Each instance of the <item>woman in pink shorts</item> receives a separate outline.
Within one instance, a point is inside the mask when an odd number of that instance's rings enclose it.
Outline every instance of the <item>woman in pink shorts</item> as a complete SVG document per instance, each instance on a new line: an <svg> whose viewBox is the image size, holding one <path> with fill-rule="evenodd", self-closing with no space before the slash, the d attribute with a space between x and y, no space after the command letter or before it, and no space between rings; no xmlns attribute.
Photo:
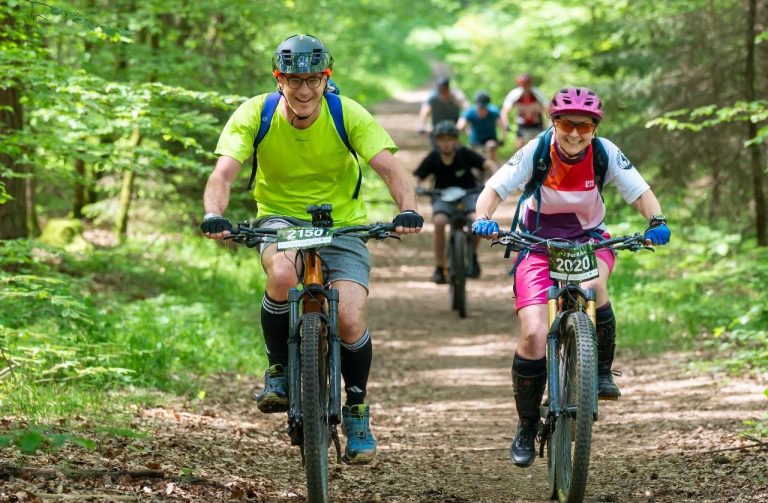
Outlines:
<svg viewBox="0 0 768 503"><path fill-rule="evenodd" d="M518 230L546 238L560 238L581 242L608 237L604 220L606 211L600 192L603 186L612 183L617 187L624 200L635 207L650 223L644 237L655 244L666 244L671 236L659 202L641 175L616 145L604 138L597 138L596 130L604 115L601 102L596 93L586 88L569 87L556 92L549 105L548 113L554 128L526 144L489 179L477 202L473 234L492 239L498 235L499 227L492 217L499 204L516 190L523 190L534 174L534 156L540 141L551 138L549 145L541 144L549 150L549 167L537 197L521 200ZM548 327L546 290L553 282L549 279L547 256L535 250L522 251L515 264L516 310L521 323L520 340L517 346L512 367L513 387L519 423L510 451L511 461L518 466L530 466L535 458L535 439L540 419L539 410L546 381L546 338ZM608 295L608 278L614 267L615 257L611 251L603 249L597 252L599 276L582 285L595 291L597 299L596 326L598 350L598 393L601 399L617 399L621 393L613 381L611 370L615 347L615 318ZM604 176L596 177L596 173L604 172Z"/></svg>

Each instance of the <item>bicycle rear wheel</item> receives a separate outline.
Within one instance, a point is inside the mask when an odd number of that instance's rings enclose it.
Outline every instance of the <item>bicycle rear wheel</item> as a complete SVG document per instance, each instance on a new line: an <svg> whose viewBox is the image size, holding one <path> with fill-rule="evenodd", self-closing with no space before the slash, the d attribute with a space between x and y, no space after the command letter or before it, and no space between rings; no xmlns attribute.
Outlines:
<svg viewBox="0 0 768 503"><path fill-rule="evenodd" d="M449 254L450 290L452 309L456 310L461 318L465 318L467 314L466 299L466 239L464 233L459 231L452 231L450 235Z"/></svg>
<svg viewBox="0 0 768 503"><path fill-rule="evenodd" d="M559 381L561 401L564 411L557 419L550 446L554 472L554 483L558 499L564 503L579 503L583 501L586 489L590 459L593 416L596 393L596 360L594 336L592 324L587 315L581 311L568 316L558 350L560 376Z"/></svg>
<svg viewBox="0 0 768 503"><path fill-rule="evenodd" d="M303 444L308 495L308 501L315 503L324 503L328 501L328 450L329 446L328 401L329 378L327 368L327 326L319 313L309 313L304 315L301 321L301 372L302 390L301 401L303 421Z"/></svg>

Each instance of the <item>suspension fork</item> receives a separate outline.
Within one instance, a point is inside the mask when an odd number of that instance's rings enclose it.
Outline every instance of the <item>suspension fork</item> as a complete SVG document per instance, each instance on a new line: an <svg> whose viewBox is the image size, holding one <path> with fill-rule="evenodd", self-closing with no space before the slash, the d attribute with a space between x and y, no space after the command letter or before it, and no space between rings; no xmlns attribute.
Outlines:
<svg viewBox="0 0 768 503"><path fill-rule="evenodd" d="M329 305L328 313L329 319L328 335L329 351L329 358L328 362L330 382L329 412L329 423L334 425L341 423L341 373L340 336L338 330L338 315L339 293L337 289L329 288L326 292Z"/></svg>
<svg viewBox="0 0 768 503"><path fill-rule="evenodd" d="M288 340L289 372L289 430L300 425L302 416L301 403L301 342L300 331L301 319L304 313L317 312L323 313L325 294L323 287L322 270L320 258L315 250L309 250L299 253L303 260L303 279L304 291L293 287L289 292L289 335ZM293 443L300 443L300 439L291 438Z"/></svg>
<svg viewBox="0 0 768 503"><path fill-rule="evenodd" d="M547 376L549 399L548 407L550 416L556 417L560 412L559 366L557 360L557 346L559 335L556 331L552 330L553 325L559 312L560 292L559 288L552 286L547 289L548 331L546 344Z"/></svg>

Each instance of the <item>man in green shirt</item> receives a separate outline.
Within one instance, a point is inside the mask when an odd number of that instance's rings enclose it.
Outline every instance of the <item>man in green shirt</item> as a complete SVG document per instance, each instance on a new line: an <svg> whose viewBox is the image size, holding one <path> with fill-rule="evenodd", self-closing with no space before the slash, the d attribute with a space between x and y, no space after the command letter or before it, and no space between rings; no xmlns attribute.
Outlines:
<svg viewBox="0 0 768 503"><path fill-rule="evenodd" d="M277 47L272 60L273 70L281 96L267 134L258 145L258 168L253 194L258 204L259 226L272 228L309 224L306 209L311 204L332 203L335 226L363 224L367 219L365 203L360 195L360 168L336 129L324 93L332 70L333 58L321 41L309 35L296 35L286 39ZM342 351L341 369L347 398L342 410L344 426L348 439L344 457L351 463L369 463L375 456L376 442L369 429L369 408L364 402L372 357L372 343L365 316L370 261L366 245L360 239L348 238L342 245L322 247L321 254L329 272L327 280L340 292L339 323ZM296 286L295 253L277 252L274 243L261 248L261 260L267 276L266 289L261 308L261 320L270 367L266 370L264 391L256 395L258 409L267 413L288 411L288 291ZM387 133L360 104L341 95L344 125L351 147L383 180L401 211L394 219L397 234L420 233L424 220L418 213L413 188L408 177L394 158L397 148ZM205 216L201 228L208 238L221 239L231 231L232 225L223 215L228 205L230 191L243 163L253 152L253 143L259 129L262 108L267 94L248 99L235 111L222 132L216 151L219 158L205 188L204 199Z"/></svg>

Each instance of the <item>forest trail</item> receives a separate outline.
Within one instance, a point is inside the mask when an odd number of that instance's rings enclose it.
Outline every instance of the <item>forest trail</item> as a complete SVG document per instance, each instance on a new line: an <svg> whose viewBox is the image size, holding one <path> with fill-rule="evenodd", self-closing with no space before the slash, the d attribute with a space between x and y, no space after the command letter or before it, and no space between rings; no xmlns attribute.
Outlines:
<svg viewBox="0 0 768 503"><path fill-rule="evenodd" d="M468 284L469 317L461 320L449 307L447 286L428 282L433 269L431 225L419 235L370 244L374 265L368 316L375 348L368 400L372 410L372 427L380 447L374 464L361 467L331 464L331 501L352 502L547 502L546 460L539 457L531 468L517 469L508 461L508 448L516 424L509 371L516 341L517 322L512 311L513 294L502 249L481 247L482 277ZM595 425L587 500L603 502L681 502L768 501L768 451L751 448L736 435L744 420L760 418L766 410L765 383L690 370L697 354L667 354L649 359L628 359L622 351L620 334L616 367L624 372L618 381L624 396L616 403L601 402L600 419ZM221 392L206 399L204 408L195 402L137 412L134 424L153 433L150 437L115 441L91 454L69 447L41 459L40 468L54 464L71 469L152 470L195 476L191 481L135 477L130 473L73 478L14 480L13 485L56 501L56 493L70 501L238 501L305 502L305 482L298 449L289 445L283 414L261 415L249 397L253 381L223 376L213 385ZM425 153L427 140L417 135L417 112L424 93L407 94L376 107L377 116L402 149L397 158L409 173ZM508 225L514 206L509 201L500 208L501 221ZM421 210L429 222L429 202L421 200Z"/></svg>

